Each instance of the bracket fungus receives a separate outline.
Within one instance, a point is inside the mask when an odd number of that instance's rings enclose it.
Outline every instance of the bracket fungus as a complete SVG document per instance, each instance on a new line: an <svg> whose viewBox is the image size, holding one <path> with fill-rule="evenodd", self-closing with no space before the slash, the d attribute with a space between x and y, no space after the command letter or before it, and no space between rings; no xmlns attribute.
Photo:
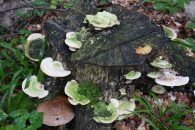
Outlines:
<svg viewBox="0 0 195 130"><path fill-rule="evenodd" d="M162 26L164 31L168 37L172 40L176 39L177 37L177 33L171 28L167 27L163 25L164 26Z"/></svg>
<svg viewBox="0 0 195 130"><path fill-rule="evenodd" d="M149 63L154 67L163 69L167 69L172 67L172 63L171 65L168 61L162 59L161 55L160 57L156 58L153 62Z"/></svg>
<svg viewBox="0 0 195 130"><path fill-rule="evenodd" d="M64 90L66 95L69 96L70 99L69 100L72 105L76 105L78 104L85 105L89 103L90 101L88 98L83 95L82 95L78 93L79 85L77 82L78 81L72 80L68 82L67 83Z"/></svg>
<svg viewBox="0 0 195 130"><path fill-rule="evenodd" d="M78 39L79 32L68 32L67 34L66 32L66 37L65 41L66 45L68 45L70 50L72 51L76 51L76 49L78 49L82 47L82 43L81 40Z"/></svg>
<svg viewBox="0 0 195 130"><path fill-rule="evenodd" d="M141 76L141 72L135 71L132 71L128 72L125 76L124 74L125 78L126 80L127 78L126 84L130 83L133 81L131 80L137 79Z"/></svg>
<svg viewBox="0 0 195 130"><path fill-rule="evenodd" d="M48 90L44 90L44 85L43 85L39 82L37 81L37 77L34 75L30 77L28 78L30 79L26 78L22 83L22 89L25 93L31 97L35 97L42 98L46 97L49 93L49 92ZM29 85L27 87L26 89L26 85L28 81L29 79Z"/></svg>
<svg viewBox="0 0 195 130"><path fill-rule="evenodd" d="M64 69L61 62L57 61L52 61L54 60L50 57L48 57L44 59L41 61L40 67L43 72L47 75L53 77L63 77L67 76L71 74L71 71L65 70Z"/></svg>
<svg viewBox="0 0 195 130"><path fill-rule="evenodd" d="M111 103L113 103L117 109L118 118L116 119L120 120L124 119L132 115L132 111L134 111L136 107L135 102L133 99L128 100L122 99L123 100L119 100L112 98L114 99L110 99Z"/></svg>
<svg viewBox="0 0 195 130"><path fill-rule="evenodd" d="M45 36L39 33L34 33L30 35L29 36L27 39L27 41L25 45L25 53L26 57L27 57L32 60L35 61L39 61L39 59L44 48L44 40Z"/></svg>
<svg viewBox="0 0 195 130"><path fill-rule="evenodd" d="M50 126L58 126L66 124L72 120L74 118L75 114L74 114L72 106L68 101L67 97L61 96L59 96L51 100L44 102L40 104L39 105L37 109L38 112L42 112L44 113L43 120L43 124Z"/></svg>
<svg viewBox="0 0 195 130"><path fill-rule="evenodd" d="M163 86L159 85L154 85L151 89L151 91L158 94L162 94L166 92L166 90Z"/></svg>
<svg viewBox="0 0 195 130"><path fill-rule="evenodd" d="M126 95L127 93L126 94L126 89L124 88L120 88L119 91L121 95Z"/></svg>
<svg viewBox="0 0 195 130"><path fill-rule="evenodd" d="M117 119L118 115L117 110L114 104L115 103L110 102L112 103L109 103L106 107L107 110L110 114L107 116L98 116L98 115L92 118L97 122L100 123L103 123L108 124L113 122Z"/></svg>
<svg viewBox="0 0 195 130"><path fill-rule="evenodd" d="M102 11L104 12L99 12L95 15L86 15L86 17L84 22L87 22L85 21L90 22L88 23L94 26L96 30L102 30L102 29L111 27L115 25L120 25L120 22L118 20L116 15L108 12L106 11Z"/></svg>
<svg viewBox="0 0 195 130"><path fill-rule="evenodd" d="M156 83L160 85L172 87L177 86L181 86L187 84L189 81L189 77L186 77L178 76L175 74L168 71L164 72L163 73L163 74L157 78L155 80Z"/></svg>
<svg viewBox="0 0 195 130"><path fill-rule="evenodd" d="M158 78L161 74L160 72L156 71L152 72L151 72L147 74L147 76L154 79Z"/></svg>

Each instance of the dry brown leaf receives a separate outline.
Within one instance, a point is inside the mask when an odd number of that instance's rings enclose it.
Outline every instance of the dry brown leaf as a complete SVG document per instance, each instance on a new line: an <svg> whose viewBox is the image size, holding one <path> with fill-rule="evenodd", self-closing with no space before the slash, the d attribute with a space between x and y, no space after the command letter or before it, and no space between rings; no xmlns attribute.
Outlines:
<svg viewBox="0 0 195 130"><path fill-rule="evenodd" d="M142 55L146 55L150 53L152 51L152 47L148 45L147 45L143 47L140 47L136 48L136 54Z"/></svg>

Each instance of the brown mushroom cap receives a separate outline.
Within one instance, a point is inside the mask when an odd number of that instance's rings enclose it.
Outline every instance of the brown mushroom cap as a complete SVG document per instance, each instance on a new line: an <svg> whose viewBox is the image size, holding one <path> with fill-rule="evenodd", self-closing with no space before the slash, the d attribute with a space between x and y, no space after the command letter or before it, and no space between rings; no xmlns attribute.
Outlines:
<svg viewBox="0 0 195 130"><path fill-rule="evenodd" d="M75 115L73 111L72 105L68 102L68 98L64 96L59 96L51 100L44 102L40 104L39 105L37 109L38 112L42 112L44 113L43 120L43 124L50 126L57 126L61 125L66 124L71 121L74 117Z"/></svg>

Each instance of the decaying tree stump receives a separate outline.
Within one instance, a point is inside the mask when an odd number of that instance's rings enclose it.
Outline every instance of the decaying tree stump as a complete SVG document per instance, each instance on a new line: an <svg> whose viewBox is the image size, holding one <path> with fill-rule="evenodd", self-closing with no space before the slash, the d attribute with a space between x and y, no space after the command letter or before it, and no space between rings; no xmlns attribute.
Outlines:
<svg viewBox="0 0 195 130"><path fill-rule="evenodd" d="M63 62L64 67L72 71L72 78L79 81L86 80L92 81L100 85L103 95L103 100L108 101L112 97L116 97L118 94L118 88L125 87L131 89L129 85L126 85L122 77L126 73L131 70L137 70L143 73L142 79L146 78L146 73L147 73L155 69L150 66L150 62L156 57L161 56L168 60L174 65L174 69L178 71L182 74L190 77L191 82L195 82L195 61L185 56L182 52L172 45L169 39L165 35L161 28L150 21L148 17L136 12L130 12L122 7L117 5L114 5L106 9L107 11L117 15L121 25L102 31L93 33L95 40L92 45L88 42L84 43L82 48L75 52L71 53L68 49L64 42L65 37L67 32L74 31L79 31L82 26L86 14L95 14L97 11L94 1L88 0L81 0L81 3L74 9L63 12L62 11L57 20L49 20L44 23L44 27L49 46L51 46L47 49L51 51L47 54L58 60ZM113 124L102 124L96 123L92 118L93 114L86 106L75 106L75 112L76 116L74 120L74 130L110 130L113 128ZM149 55L139 55L135 53L135 48L146 44L149 44L153 49ZM147 84L146 80L139 80L139 84Z"/></svg>

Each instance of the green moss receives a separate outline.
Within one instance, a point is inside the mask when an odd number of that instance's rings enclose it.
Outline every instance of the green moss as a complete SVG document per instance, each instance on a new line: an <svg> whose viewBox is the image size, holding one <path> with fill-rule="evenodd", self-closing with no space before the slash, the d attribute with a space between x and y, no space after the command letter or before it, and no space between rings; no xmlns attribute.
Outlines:
<svg viewBox="0 0 195 130"><path fill-rule="evenodd" d="M96 122L101 123L106 123L106 124L114 122L117 118L118 116L117 110L114 104L112 103L111 103L107 105L103 103L99 102L100 103L96 105L94 110L95 116L93 118Z"/></svg>
<svg viewBox="0 0 195 130"><path fill-rule="evenodd" d="M79 87L78 92L80 95L83 95L90 100L90 103L93 104L99 101L99 99L101 95L100 86L99 86L96 84L90 81L82 81L79 83Z"/></svg>
<svg viewBox="0 0 195 130"><path fill-rule="evenodd" d="M107 109L107 105L103 102L99 102L95 104L94 107L94 115L97 116L103 117L107 117L111 116L110 110L109 112Z"/></svg>

